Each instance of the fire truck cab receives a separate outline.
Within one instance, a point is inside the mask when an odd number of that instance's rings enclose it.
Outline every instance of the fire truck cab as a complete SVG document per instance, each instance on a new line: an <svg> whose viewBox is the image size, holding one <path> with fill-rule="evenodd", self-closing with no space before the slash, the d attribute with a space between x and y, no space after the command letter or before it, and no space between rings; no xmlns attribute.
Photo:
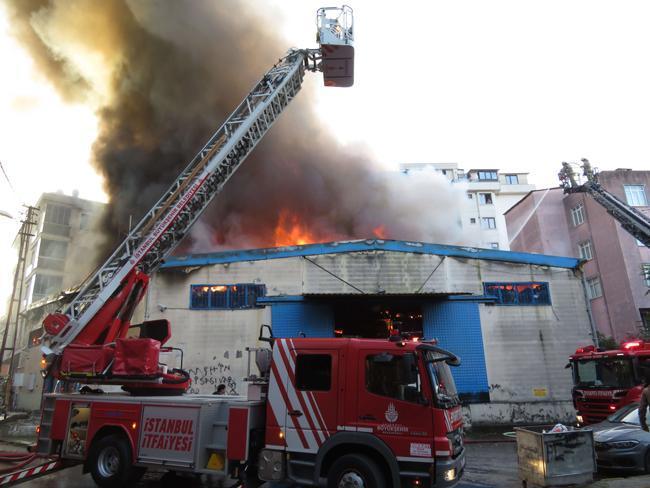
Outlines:
<svg viewBox="0 0 650 488"><path fill-rule="evenodd" d="M144 397L111 393L46 394L38 446L43 454L59 454L66 463L83 463L98 485L112 488L136 479L148 468L166 469L179 473L237 478L255 483L261 481L292 482L305 486L354 486L376 488L407 486L454 486L465 468L461 408L449 366L460 363L457 357L429 342L414 342L398 338L390 339L275 339L271 350L256 350L261 376L251 376L248 397L199 395Z"/></svg>
<svg viewBox="0 0 650 488"><path fill-rule="evenodd" d="M577 423L583 425L587 425L599 422L626 405L640 400L644 380L650 377L650 343L639 340L633 340L622 343L619 349L611 350L598 349L592 345L578 348L575 353L571 356L569 365L572 369L574 386L572 393L574 406L577 412Z"/></svg>

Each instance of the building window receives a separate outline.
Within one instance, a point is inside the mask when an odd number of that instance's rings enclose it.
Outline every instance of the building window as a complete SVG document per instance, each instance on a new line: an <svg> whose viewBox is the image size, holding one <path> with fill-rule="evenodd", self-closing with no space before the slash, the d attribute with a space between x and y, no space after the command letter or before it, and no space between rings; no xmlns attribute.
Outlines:
<svg viewBox="0 0 650 488"><path fill-rule="evenodd" d="M191 285L190 309L247 309L256 307L256 301L258 297L263 297L266 293L266 289L265 285L250 284L237 284L233 285Z"/></svg>
<svg viewBox="0 0 650 488"><path fill-rule="evenodd" d="M485 217L481 218L481 228L484 229L495 229L496 227L496 222L494 217Z"/></svg>
<svg viewBox="0 0 650 488"><path fill-rule="evenodd" d="M477 171L477 176L479 180L486 181L498 181L497 171Z"/></svg>
<svg viewBox="0 0 650 488"><path fill-rule="evenodd" d="M492 195L491 193L479 193L479 201L481 205L486 205L493 204Z"/></svg>
<svg viewBox="0 0 650 488"><path fill-rule="evenodd" d="M464 170L465 169L458 169L457 172L457 179L460 180L464 180L466 177Z"/></svg>
<svg viewBox="0 0 650 488"><path fill-rule="evenodd" d="M38 328L30 332L28 338L28 346L29 348L34 347L40 345L42 341L42 337L44 332L42 328Z"/></svg>
<svg viewBox="0 0 650 488"><path fill-rule="evenodd" d="M70 223L71 208L66 206L51 204L47 204L44 219L43 232L61 236L69 236L70 230L69 221Z"/></svg>
<svg viewBox="0 0 650 488"><path fill-rule="evenodd" d="M505 180L506 184L514 185L519 184L518 175L516 174L506 174L505 176Z"/></svg>
<svg viewBox="0 0 650 488"><path fill-rule="evenodd" d="M470 223L472 224L476 224L476 218L470 218Z"/></svg>
<svg viewBox="0 0 650 488"><path fill-rule="evenodd" d="M366 373L365 378L366 388L370 393L403 401L416 403L421 399L420 386L421 385L417 367L417 360L414 354L394 355L386 352L366 356Z"/></svg>
<svg viewBox="0 0 650 488"><path fill-rule="evenodd" d="M602 289L600 279L597 277L586 280L587 288L587 294L589 299L594 299L602 296Z"/></svg>
<svg viewBox="0 0 650 488"><path fill-rule="evenodd" d="M495 249L499 249L499 243L497 242L491 242L490 244L490 248Z"/></svg>
<svg viewBox="0 0 650 488"><path fill-rule="evenodd" d="M550 305L550 299L549 286L547 282L515 282L513 283L484 283L484 294L488 296L496 298L496 303L500 305Z"/></svg>
<svg viewBox="0 0 650 488"><path fill-rule="evenodd" d="M330 355L324 354L302 354L297 356L296 363L296 368L295 385L298 390L307 391L329 391L331 388L331 380L332 360Z"/></svg>
<svg viewBox="0 0 650 488"><path fill-rule="evenodd" d="M642 329L644 333L644 335L646 335L650 334L650 308L641 308L639 310L642 322Z"/></svg>
<svg viewBox="0 0 650 488"><path fill-rule="evenodd" d="M473 193L469 193L468 191L467 195L468 199L473 199Z"/></svg>
<svg viewBox="0 0 650 488"><path fill-rule="evenodd" d="M35 301L60 291L62 286L62 276L54 276L38 274L34 278L34 284L32 296L33 300Z"/></svg>
<svg viewBox="0 0 650 488"><path fill-rule="evenodd" d="M67 249L68 243L65 241L60 241L48 239L42 239L39 247L38 266L46 269L59 270L63 270L65 266L65 260L67 253Z"/></svg>
<svg viewBox="0 0 650 488"><path fill-rule="evenodd" d="M81 213L80 216L80 228L81 230L85 230L89 228L90 224L90 214L86 213Z"/></svg>
<svg viewBox="0 0 650 488"><path fill-rule="evenodd" d="M593 259L593 255L591 241L584 241L584 242L578 244L580 258L584 260L589 260Z"/></svg>
<svg viewBox="0 0 650 488"><path fill-rule="evenodd" d="M633 206L647 206L647 202L644 185L624 185L624 189L626 198L628 205Z"/></svg>
<svg viewBox="0 0 650 488"><path fill-rule="evenodd" d="M646 286L650 288L650 263L644 263L643 265L642 263L642 268L643 278Z"/></svg>
<svg viewBox="0 0 650 488"><path fill-rule="evenodd" d="M584 223L584 206L582 203L571 209L571 215L573 226L576 227Z"/></svg>

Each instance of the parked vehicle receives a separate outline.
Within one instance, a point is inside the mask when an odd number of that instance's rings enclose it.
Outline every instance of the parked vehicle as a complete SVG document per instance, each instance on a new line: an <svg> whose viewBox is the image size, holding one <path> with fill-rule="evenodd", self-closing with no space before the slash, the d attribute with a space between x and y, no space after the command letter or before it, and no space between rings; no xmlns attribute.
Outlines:
<svg viewBox="0 0 650 488"><path fill-rule="evenodd" d="M594 436L597 464L600 469L611 469L634 472L643 472L650 473L650 433L643 431L640 426L638 412L638 403L631 403L622 408L602 422L590 426L594 431Z"/></svg>

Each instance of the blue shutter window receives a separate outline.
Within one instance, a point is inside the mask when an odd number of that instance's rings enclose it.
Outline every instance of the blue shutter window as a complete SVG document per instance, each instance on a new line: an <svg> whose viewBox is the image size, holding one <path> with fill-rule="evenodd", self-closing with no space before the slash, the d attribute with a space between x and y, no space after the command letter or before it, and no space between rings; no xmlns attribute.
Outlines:
<svg viewBox="0 0 650 488"><path fill-rule="evenodd" d="M190 309L214 309L218 310L237 309L248 309L257 307L257 298L262 297L266 295L266 285L250 284L216 285L215 284L204 284L200 285L191 285L190 290Z"/></svg>
<svg viewBox="0 0 650 488"><path fill-rule="evenodd" d="M513 283L484 283L484 293L486 296L495 297L497 305L513 305L528 306L551 305L549 286L547 282L529 282L519 283L515 282Z"/></svg>

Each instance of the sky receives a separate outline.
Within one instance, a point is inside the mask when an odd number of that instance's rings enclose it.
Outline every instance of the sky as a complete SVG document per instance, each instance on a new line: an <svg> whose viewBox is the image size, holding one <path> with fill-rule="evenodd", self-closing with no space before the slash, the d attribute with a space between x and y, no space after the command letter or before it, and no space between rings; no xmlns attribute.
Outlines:
<svg viewBox="0 0 650 488"><path fill-rule="evenodd" d="M647 61L650 47L650 5L647 1L549 0L543 2L511 1L406 1L399 3L349 0L355 12L355 86L348 89L318 88L317 112L342 143L364 147L387 168L396 168L401 163L428 162L457 162L463 168L497 168L507 171L531 172L529 181L541 188L555 185L560 162L589 158L598 169L650 169L650 65ZM6 69L0 79L0 160L11 181L11 188L0 172L0 210L20 219L23 204L34 204L42 192L60 190L68 194L77 189L82 198L106 201L101 180L89 164L90 150L97 128L92 105L66 105L34 68L31 59L9 35L7 18L0 8L0 60ZM251 0L287 40L287 47L314 47L315 12L322 2L311 0L273 0L264 5L260 0ZM0 298L9 294L15 249L11 248L19 222L0 215ZM0 315L6 303L0 299Z"/></svg>

